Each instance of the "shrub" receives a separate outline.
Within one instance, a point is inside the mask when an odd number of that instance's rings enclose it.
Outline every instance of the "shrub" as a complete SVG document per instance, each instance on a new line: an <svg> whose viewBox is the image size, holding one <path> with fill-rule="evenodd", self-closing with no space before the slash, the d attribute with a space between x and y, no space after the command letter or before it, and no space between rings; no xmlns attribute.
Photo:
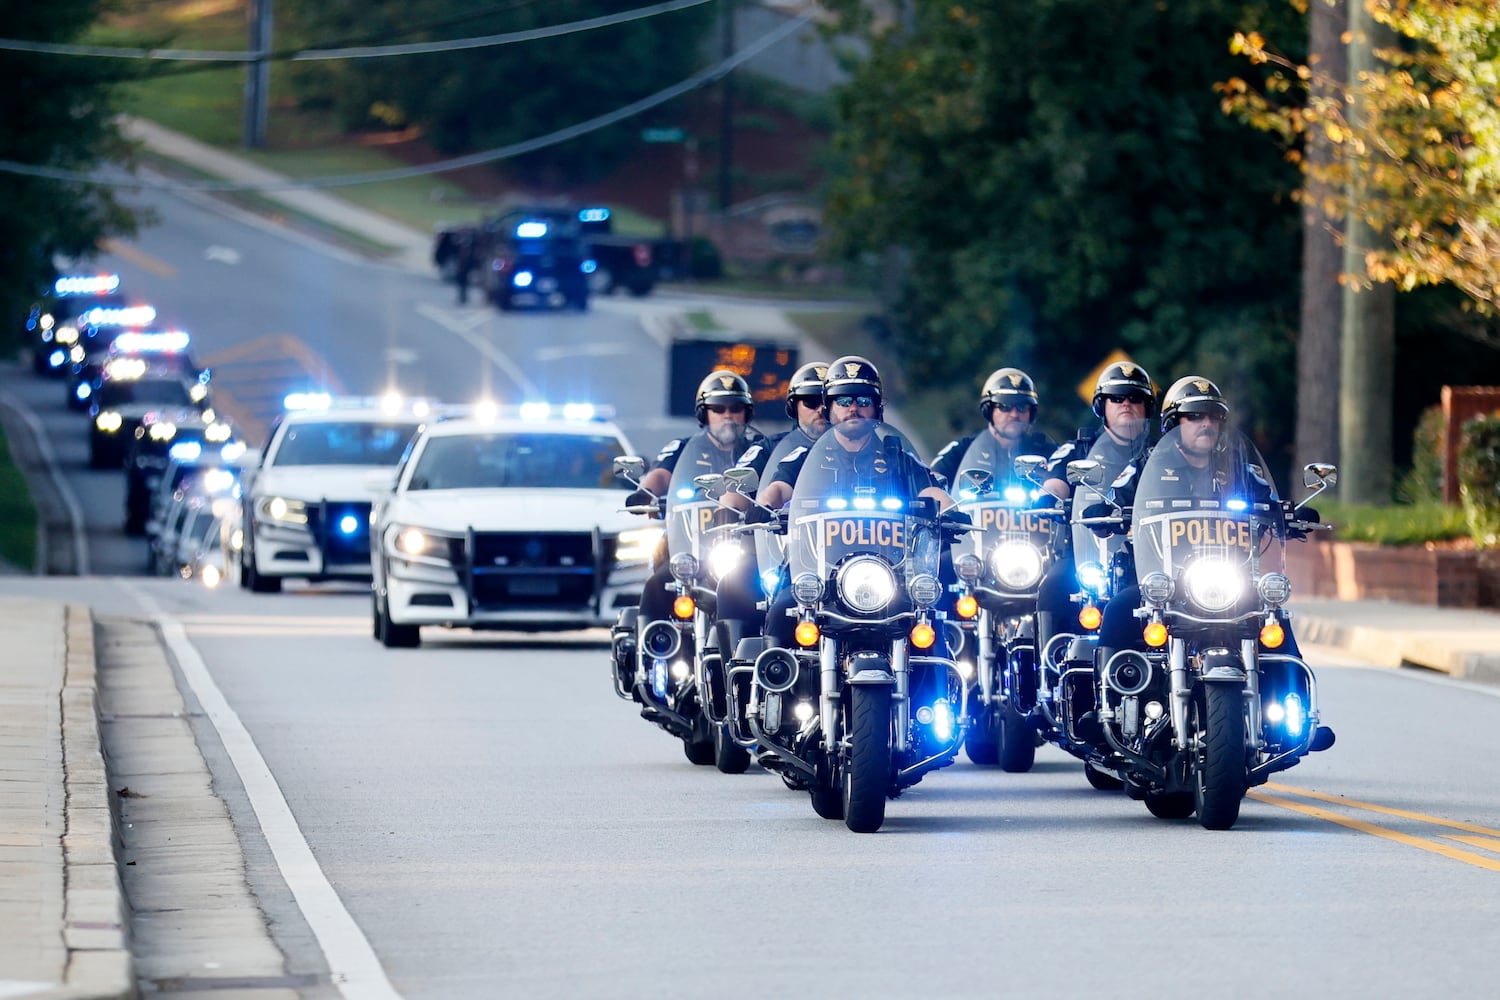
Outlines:
<svg viewBox="0 0 1500 1000"><path fill-rule="evenodd" d="M1481 547L1500 546L1500 413L1474 418L1464 423L1458 458L1459 490L1470 532L1476 544Z"/></svg>
<svg viewBox="0 0 1500 1000"><path fill-rule="evenodd" d="M1441 501L1443 486L1443 464L1442 441L1444 420L1441 405L1436 404L1423 411L1413 433L1412 465L1396 486L1396 497L1403 503L1415 504Z"/></svg>

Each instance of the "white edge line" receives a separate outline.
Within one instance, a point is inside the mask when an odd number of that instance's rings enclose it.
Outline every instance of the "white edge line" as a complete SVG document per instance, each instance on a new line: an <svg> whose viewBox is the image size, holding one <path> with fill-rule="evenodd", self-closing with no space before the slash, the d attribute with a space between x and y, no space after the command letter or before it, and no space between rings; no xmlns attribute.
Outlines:
<svg viewBox="0 0 1500 1000"><path fill-rule="evenodd" d="M343 904L315 859L276 781L250 734L217 686L181 623L167 613L150 597L118 579L117 584L133 596L160 627L162 635L189 686L216 731L243 786L274 859L329 964L332 981L347 1000L399 1000L400 994L394 989L370 943Z"/></svg>
<svg viewBox="0 0 1500 1000"><path fill-rule="evenodd" d="M483 337L478 336L470 329L457 323L439 308L423 301L414 308L421 315L455 334L475 348L478 352L506 374L525 395L535 397L538 393L537 387L528 379L511 359Z"/></svg>
<svg viewBox="0 0 1500 1000"><path fill-rule="evenodd" d="M76 576L89 576L90 571L82 511L76 496L60 471L48 437L35 413L18 400L11 399L3 403L26 423L33 436L49 478L60 496L68 514L75 555L74 568ZM38 567L39 572L44 571L45 567Z"/></svg>

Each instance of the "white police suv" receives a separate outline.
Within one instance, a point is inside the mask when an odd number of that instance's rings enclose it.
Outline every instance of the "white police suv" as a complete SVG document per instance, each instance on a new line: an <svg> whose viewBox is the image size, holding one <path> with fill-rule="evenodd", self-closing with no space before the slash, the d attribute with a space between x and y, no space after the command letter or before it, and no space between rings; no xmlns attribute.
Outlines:
<svg viewBox="0 0 1500 1000"><path fill-rule="evenodd" d="M260 593L279 591L286 577L310 580L369 580L370 574L371 473L394 469L424 420L433 414L430 401L404 400L394 395L381 398L339 398L320 393L293 393L284 400L285 412L279 417L257 467L242 490L243 545L236 553L241 586Z"/></svg>
<svg viewBox="0 0 1500 1000"><path fill-rule="evenodd" d="M393 490L377 504L373 524L373 633L385 646L416 646L421 625L533 631L593 627L612 622L617 608L634 604L646 579L650 557L662 532L623 512L627 485L613 475L613 459L633 452L621 431L592 407L578 404L562 408L530 403L510 412L480 405L468 415L429 424L417 438L394 479Z"/></svg>

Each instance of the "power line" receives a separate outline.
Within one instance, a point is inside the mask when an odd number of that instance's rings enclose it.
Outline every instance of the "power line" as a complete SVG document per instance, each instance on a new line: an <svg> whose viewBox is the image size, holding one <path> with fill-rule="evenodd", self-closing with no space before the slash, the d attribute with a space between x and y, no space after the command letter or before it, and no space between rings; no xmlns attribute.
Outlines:
<svg viewBox="0 0 1500 1000"><path fill-rule="evenodd" d="M138 180L111 181L93 174L0 160L0 172L116 189L173 192L259 192L325 189L408 179L494 162L545 148L609 126L660 105L694 89L710 84L814 20L815 12L808 12L770 31L722 61L670 87L615 110L535 138L488 150L421 166L300 180L289 179L257 184L242 184L220 181L162 183Z"/></svg>
<svg viewBox="0 0 1500 1000"><path fill-rule="evenodd" d="M157 49L87 46L0 38L0 50L56 55L160 61L246 63L264 60L299 62L369 58L457 51L518 43L601 28L701 5L711 0L667 0L656 5L583 20L522 31L445 41L394 45L297 50L275 54L240 51Z"/></svg>

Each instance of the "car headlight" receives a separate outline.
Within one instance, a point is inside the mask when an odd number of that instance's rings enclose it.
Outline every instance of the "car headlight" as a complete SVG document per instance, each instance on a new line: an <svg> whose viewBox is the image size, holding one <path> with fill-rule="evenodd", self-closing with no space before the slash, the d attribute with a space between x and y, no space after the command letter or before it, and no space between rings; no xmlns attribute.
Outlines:
<svg viewBox="0 0 1500 1000"><path fill-rule="evenodd" d="M210 442L217 443L227 442L232 434L232 430L227 423L215 422L209 424L204 430L204 439Z"/></svg>
<svg viewBox="0 0 1500 1000"><path fill-rule="evenodd" d="M123 425L123 418L119 412L111 410L106 410L99 413L95 420L96 428L105 433L116 433Z"/></svg>
<svg viewBox="0 0 1500 1000"><path fill-rule="evenodd" d="M162 422L152 424L149 429L149 436L152 441L168 441L175 437L177 430L176 424L169 422Z"/></svg>
<svg viewBox="0 0 1500 1000"><path fill-rule="evenodd" d="M306 525L308 521L306 503L301 500L273 496L260 500L257 506L257 511L264 519L294 525Z"/></svg>
<svg viewBox="0 0 1500 1000"><path fill-rule="evenodd" d="M650 559L664 535L664 530L660 527L648 527L625 530L619 533L615 556L616 562L643 562Z"/></svg>
<svg viewBox="0 0 1500 1000"><path fill-rule="evenodd" d="M895 596L897 581L892 569L883 561L874 557L862 556L853 559L843 565L836 575L836 588L839 598L853 610L864 613L877 612L888 606Z"/></svg>
<svg viewBox="0 0 1500 1000"><path fill-rule="evenodd" d="M396 555L408 561L436 563L446 566L451 565L450 548L451 537L417 527L397 525L387 536Z"/></svg>
<svg viewBox="0 0 1500 1000"><path fill-rule="evenodd" d="M1223 611L1236 603L1245 589L1245 578L1239 566L1219 560L1208 559L1195 562L1183 573L1188 597L1203 610L1214 613Z"/></svg>
<svg viewBox="0 0 1500 1000"><path fill-rule="evenodd" d="M743 547L738 541L720 540L710 549L708 556L709 571L716 581L721 579L734 570L740 563L744 553Z"/></svg>
<svg viewBox="0 0 1500 1000"><path fill-rule="evenodd" d="M58 344L69 345L76 343L79 336L77 329L72 326L62 326L56 332L55 339Z"/></svg>
<svg viewBox="0 0 1500 1000"><path fill-rule="evenodd" d="M1001 586L1011 590L1026 590L1036 586L1042 575L1043 563L1041 555L1033 545L1023 542L1005 542L995 547L990 556L991 570Z"/></svg>

